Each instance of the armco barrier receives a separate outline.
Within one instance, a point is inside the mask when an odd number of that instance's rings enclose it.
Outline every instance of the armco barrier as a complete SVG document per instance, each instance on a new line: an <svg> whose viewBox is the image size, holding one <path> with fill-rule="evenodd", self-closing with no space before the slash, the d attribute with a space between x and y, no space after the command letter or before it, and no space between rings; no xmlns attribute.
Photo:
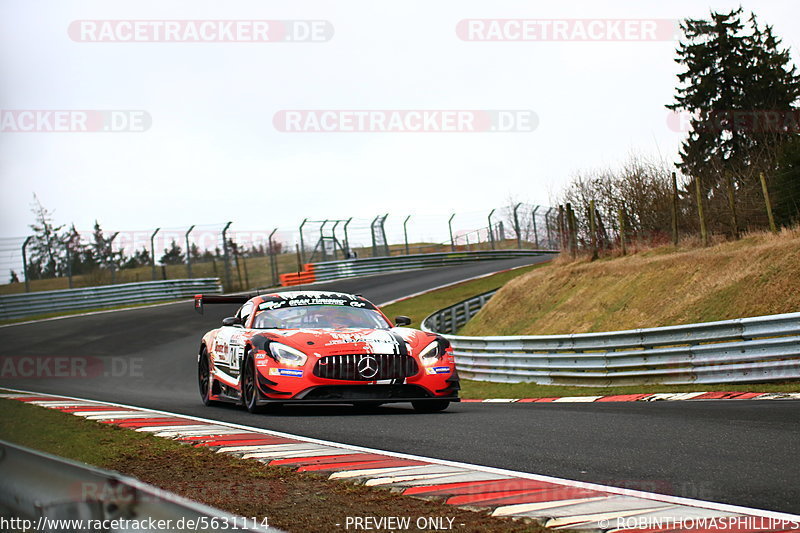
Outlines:
<svg viewBox="0 0 800 533"><path fill-rule="evenodd" d="M306 264L302 272L280 275L281 285L286 286L297 285L319 281L325 281L378 273L455 265L474 261L511 259L521 257L527 257L559 253L551 250L495 250L491 251L472 251L394 256L354 259Z"/></svg>
<svg viewBox="0 0 800 533"><path fill-rule="evenodd" d="M676 326L598 333L562 335L469 337L452 334L470 319L491 296L494 291L464 301L430 315L423 321L422 329L442 333L451 342L460 375L468 379L498 382L530 382L547 385L598 386L786 381L800 379L800 313L794 313Z"/></svg>
<svg viewBox="0 0 800 533"><path fill-rule="evenodd" d="M63 311L111 307L129 304L136 304L191 297L199 293L222 293L222 288L218 278L200 278L194 279L151 281L63 290L38 292L0 296L0 319L11 319Z"/></svg>
<svg viewBox="0 0 800 533"><path fill-rule="evenodd" d="M134 531L138 532L177 531L218 532L223 531L271 532L280 533L280 530L255 524L253 518L246 519L183 498L158 488L119 474L53 456L0 441L0 510L7 521L14 517L19 528L12 527L8 530L51 531L102 531L113 532ZM215 497L232 489L246 493L248 488L232 486L229 482L228 486L208 487Z"/></svg>

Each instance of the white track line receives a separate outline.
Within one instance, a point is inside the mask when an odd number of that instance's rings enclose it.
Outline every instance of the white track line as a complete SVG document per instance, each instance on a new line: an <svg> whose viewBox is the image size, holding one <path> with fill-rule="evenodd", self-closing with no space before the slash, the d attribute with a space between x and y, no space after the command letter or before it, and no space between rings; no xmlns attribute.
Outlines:
<svg viewBox="0 0 800 533"><path fill-rule="evenodd" d="M287 438L336 448L383 455L403 459L423 461L428 463L467 469L473 471L558 484L566 486L646 499L683 506L687 506L724 512L743 514L786 521L800 521L800 515L771 511L721 503L660 494L553 477L549 476L453 461L433 458L412 454L394 452L318 439L209 419L110 402L102 402L109 406L135 409L175 417L179 417L217 426L225 426L242 430ZM79 401L95 401L73 397L39 392L5 388L4 390L25 394L40 395Z"/></svg>

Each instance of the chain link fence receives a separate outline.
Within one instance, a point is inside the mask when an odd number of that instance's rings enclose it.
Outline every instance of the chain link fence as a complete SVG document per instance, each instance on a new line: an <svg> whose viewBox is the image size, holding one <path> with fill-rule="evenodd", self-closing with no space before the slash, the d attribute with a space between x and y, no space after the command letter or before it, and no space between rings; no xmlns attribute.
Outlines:
<svg viewBox="0 0 800 533"><path fill-rule="evenodd" d="M0 286L0 294L6 294L156 280L219 277L227 291L278 285L280 274L304 271L304 264L348 259L462 251L525 249L558 250L557 208L520 203L494 209L436 214L382 213L373 218L305 219L295 227L277 227L262 229L239 228L235 222L127 231L77 231L73 229L48 240L38 236L0 239L0 266L9 277L7 284Z"/></svg>

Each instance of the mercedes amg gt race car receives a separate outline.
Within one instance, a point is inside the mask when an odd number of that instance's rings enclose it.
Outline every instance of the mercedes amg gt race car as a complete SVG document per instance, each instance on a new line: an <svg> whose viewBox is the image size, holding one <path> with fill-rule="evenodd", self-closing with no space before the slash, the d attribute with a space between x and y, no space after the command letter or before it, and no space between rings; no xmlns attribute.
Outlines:
<svg viewBox="0 0 800 533"><path fill-rule="evenodd" d="M317 291L265 293L254 297L203 295L195 296L195 309L202 313L204 305L215 303L242 303L235 316L223 319L222 326L203 335L198 354L198 380L202 401L207 405L217 402L233 402L242 404L251 412L261 412L265 406L296 403L321 404L332 403L375 406L386 403L410 402L418 412L442 411L458 400L459 381L450 344L441 336L405 327L412 323L408 317L397 317L394 325L375 305L359 295Z"/></svg>

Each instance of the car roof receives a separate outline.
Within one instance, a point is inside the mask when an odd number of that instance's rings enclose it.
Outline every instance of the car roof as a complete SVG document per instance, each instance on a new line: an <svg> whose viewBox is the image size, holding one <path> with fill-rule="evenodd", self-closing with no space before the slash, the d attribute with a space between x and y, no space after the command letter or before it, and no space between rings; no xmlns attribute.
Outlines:
<svg viewBox="0 0 800 533"><path fill-rule="evenodd" d="M377 307L362 296L347 293L331 291L308 290L304 291L286 291L263 294L251 299L259 303L268 302L278 305L268 307L282 307L290 302L294 305L327 305L352 306L370 309L377 309Z"/></svg>

